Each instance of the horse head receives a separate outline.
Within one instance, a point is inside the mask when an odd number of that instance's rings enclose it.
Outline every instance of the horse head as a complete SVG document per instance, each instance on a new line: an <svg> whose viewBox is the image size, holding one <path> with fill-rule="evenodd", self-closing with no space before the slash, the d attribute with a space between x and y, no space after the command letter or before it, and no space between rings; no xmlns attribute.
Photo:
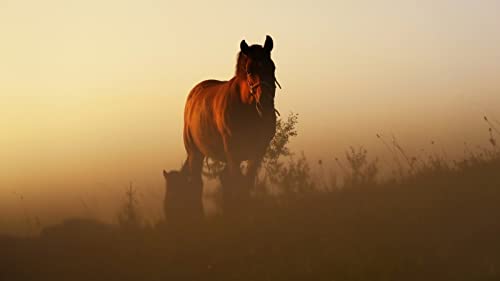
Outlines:
<svg viewBox="0 0 500 281"><path fill-rule="evenodd" d="M262 117L265 115L275 114L274 101L276 89L276 85L280 86L275 77L275 65L271 57L271 52L273 48L273 39L268 35L263 46L259 45L255 45L249 46L244 39L240 44L240 53L238 57L237 73L240 78L245 80L248 86L249 94L255 103L258 114Z"/></svg>

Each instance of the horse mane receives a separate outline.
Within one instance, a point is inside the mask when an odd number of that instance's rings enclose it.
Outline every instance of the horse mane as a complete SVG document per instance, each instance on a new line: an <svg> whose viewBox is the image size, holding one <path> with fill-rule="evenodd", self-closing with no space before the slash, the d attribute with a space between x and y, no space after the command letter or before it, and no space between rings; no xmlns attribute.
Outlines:
<svg viewBox="0 0 500 281"><path fill-rule="evenodd" d="M236 71L235 76L239 78L245 79L246 75L246 71L245 66L246 66L247 56L245 55L240 51L237 56L237 58Z"/></svg>

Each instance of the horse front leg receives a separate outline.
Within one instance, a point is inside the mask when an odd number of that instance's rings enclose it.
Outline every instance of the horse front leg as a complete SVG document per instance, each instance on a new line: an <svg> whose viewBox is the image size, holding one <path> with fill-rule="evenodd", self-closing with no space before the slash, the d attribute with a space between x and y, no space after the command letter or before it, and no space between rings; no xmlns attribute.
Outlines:
<svg viewBox="0 0 500 281"><path fill-rule="evenodd" d="M226 161L226 168L225 170L227 174L227 176L229 176L236 179L241 177L242 175L240 166L240 162L236 157L236 149L231 142L229 137L224 137L223 140L224 150Z"/></svg>
<svg viewBox="0 0 500 281"><path fill-rule="evenodd" d="M250 188L254 188L256 186L257 182L258 173L262 163L263 157L264 156L260 156L255 158L248 160L247 165L247 169L246 178L248 183L248 187Z"/></svg>
<svg viewBox="0 0 500 281"><path fill-rule="evenodd" d="M237 148L233 146L229 138L224 138L223 141L224 145L224 149L226 161L226 166L224 170L220 176L220 182L222 187L224 206L224 208L227 212L230 208L232 213L241 203L242 199L246 197L245 194L247 191L243 183L244 183L243 178L244 179L240 166L240 161L237 157Z"/></svg>

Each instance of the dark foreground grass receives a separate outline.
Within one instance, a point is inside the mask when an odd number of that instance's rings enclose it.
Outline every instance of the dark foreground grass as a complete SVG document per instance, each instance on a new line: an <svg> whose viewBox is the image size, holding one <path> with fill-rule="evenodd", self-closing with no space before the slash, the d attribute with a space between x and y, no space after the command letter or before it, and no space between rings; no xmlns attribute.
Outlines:
<svg viewBox="0 0 500 281"><path fill-rule="evenodd" d="M87 220L74 220L45 229L40 236L31 238L0 237L0 280L10 281L21 280L372 280L500 280L500 162L497 158L453 169L430 170L393 183L361 185L330 192L307 192L301 195L254 199L238 213L217 217L198 224L170 225L164 223L151 227L120 227Z"/></svg>

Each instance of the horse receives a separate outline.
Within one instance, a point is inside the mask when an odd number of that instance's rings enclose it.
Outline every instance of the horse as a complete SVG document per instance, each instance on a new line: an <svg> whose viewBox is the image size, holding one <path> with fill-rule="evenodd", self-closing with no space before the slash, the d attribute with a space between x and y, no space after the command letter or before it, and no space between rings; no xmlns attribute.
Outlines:
<svg viewBox="0 0 500 281"><path fill-rule="evenodd" d="M272 38L267 34L264 45L248 45L244 39L240 43L240 50L238 54L235 74L229 81L206 80L195 85L189 93L185 104L183 136L187 157L182 169L196 185L202 184L202 174L203 162L207 157L218 161L225 162L228 175L234 179L242 179L241 163L247 160L246 175L250 185L254 185L258 170L267 149L276 132L276 125L278 112L275 108L275 101L276 86L280 87L275 75L275 65L271 57L271 52L274 44Z"/></svg>

